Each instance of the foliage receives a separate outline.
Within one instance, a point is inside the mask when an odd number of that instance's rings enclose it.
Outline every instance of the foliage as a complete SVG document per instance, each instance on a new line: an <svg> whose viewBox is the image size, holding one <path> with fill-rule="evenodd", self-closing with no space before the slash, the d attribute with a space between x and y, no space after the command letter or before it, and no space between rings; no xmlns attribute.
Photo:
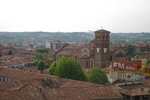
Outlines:
<svg viewBox="0 0 150 100"><path fill-rule="evenodd" d="M131 57L134 53L134 48L131 44L128 44L127 48L126 46L126 54L129 58L129 61Z"/></svg>
<svg viewBox="0 0 150 100"><path fill-rule="evenodd" d="M37 66L38 62L37 60L35 61L34 62L34 66Z"/></svg>
<svg viewBox="0 0 150 100"><path fill-rule="evenodd" d="M58 63L54 62L50 65L50 66L48 70L48 73L51 75L55 75L56 64Z"/></svg>
<svg viewBox="0 0 150 100"><path fill-rule="evenodd" d="M12 50L9 50L8 53L8 55L12 55Z"/></svg>
<svg viewBox="0 0 150 100"><path fill-rule="evenodd" d="M41 61L42 61L46 64L48 64L48 68L51 63L51 58L52 60L53 56L51 52L47 53L48 52L42 53L35 52L35 53L31 55L31 59L30 60L34 62L35 66L36 64L36 62ZM47 68L47 67L46 66L46 68Z"/></svg>
<svg viewBox="0 0 150 100"><path fill-rule="evenodd" d="M137 54L132 54L131 57L133 57L137 56Z"/></svg>
<svg viewBox="0 0 150 100"><path fill-rule="evenodd" d="M49 68L49 64L45 64L45 68Z"/></svg>
<svg viewBox="0 0 150 100"><path fill-rule="evenodd" d="M59 58L59 59L55 64L54 62L52 66L50 66L49 73L49 74L53 74L63 78L73 79L76 80L85 81L86 79L86 77L80 65L77 61L72 58L68 58L63 57Z"/></svg>
<svg viewBox="0 0 150 100"><path fill-rule="evenodd" d="M41 71L41 72L45 69L45 65L43 61L39 61L37 65L37 69Z"/></svg>
<svg viewBox="0 0 150 100"><path fill-rule="evenodd" d="M44 48L39 48L35 50L40 53L46 53L44 52L48 53L50 51L48 49Z"/></svg>
<svg viewBox="0 0 150 100"><path fill-rule="evenodd" d="M147 64L150 64L150 60L149 61L148 59Z"/></svg>
<svg viewBox="0 0 150 100"><path fill-rule="evenodd" d="M89 33L91 32L0 32L0 43L4 42L5 41L6 43L10 42L14 43L14 45L18 47L21 46L22 46L22 44L29 41L32 42L37 43L35 44L42 43L46 43L47 41L58 40L62 40L71 42L75 42L79 43L83 42L85 43L89 42L94 38L94 34L93 32ZM146 33L140 32L142 33L111 33L110 36L110 41L117 41L115 42L120 41L124 42L131 41L150 41L150 33Z"/></svg>
<svg viewBox="0 0 150 100"><path fill-rule="evenodd" d="M87 81L94 83L102 84L106 84L109 83L108 79L106 75L100 68L96 67L92 68L91 68L89 72L86 74L87 78Z"/></svg>

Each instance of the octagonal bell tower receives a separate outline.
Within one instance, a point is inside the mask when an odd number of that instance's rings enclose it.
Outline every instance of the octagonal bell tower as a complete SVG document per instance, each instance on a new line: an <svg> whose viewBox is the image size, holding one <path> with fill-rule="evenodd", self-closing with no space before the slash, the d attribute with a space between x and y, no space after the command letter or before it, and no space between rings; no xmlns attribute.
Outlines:
<svg viewBox="0 0 150 100"><path fill-rule="evenodd" d="M103 68L106 67L106 61L109 61L109 46L110 32L106 30L102 29L101 29L99 30L98 30L94 32L95 34L94 44L95 50L95 60L94 64L95 62L95 67L99 67Z"/></svg>

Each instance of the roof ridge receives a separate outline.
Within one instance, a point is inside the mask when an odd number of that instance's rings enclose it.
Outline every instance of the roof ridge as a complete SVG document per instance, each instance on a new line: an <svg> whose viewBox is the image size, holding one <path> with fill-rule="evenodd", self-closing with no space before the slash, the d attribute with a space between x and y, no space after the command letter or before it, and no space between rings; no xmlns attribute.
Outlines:
<svg viewBox="0 0 150 100"><path fill-rule="evenodd" d="M134 89L132 89L132 90L131 97L134 92Z"/></svg>

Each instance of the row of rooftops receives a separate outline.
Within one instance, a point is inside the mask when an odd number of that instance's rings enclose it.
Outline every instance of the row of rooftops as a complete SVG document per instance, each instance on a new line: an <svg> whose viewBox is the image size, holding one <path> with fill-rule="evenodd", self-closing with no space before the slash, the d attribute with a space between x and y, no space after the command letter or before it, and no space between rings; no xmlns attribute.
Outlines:
<svg viewBox="0 0 150 100"><path fill-rule="evenodd" d="M0 78L2 81L2 77L5 78L11 78L16 80L12 82L0 82L0 98L6 100L32 99L37 100L51 100L49 99L56 100L87 100L96 99L101 100L116 99L121 98L118 100L123 100L123 98L121 94L132 96L150 95L150 93L143 92L139 90L131 88L132 89L126 88L122 86L122 89L121 89L114 85L113 86L109 86L91 83L74 80L67 79L56 77L58 76L52 76L44 74L21 70L17 69L7 68L1 68L0 71ZM150 87L150 83L149 85L150 80L143 80L136 86ZM135 84L131 84L129 85L133 85ZM126 85L125 85L123 86L128 86Z"/></svg>

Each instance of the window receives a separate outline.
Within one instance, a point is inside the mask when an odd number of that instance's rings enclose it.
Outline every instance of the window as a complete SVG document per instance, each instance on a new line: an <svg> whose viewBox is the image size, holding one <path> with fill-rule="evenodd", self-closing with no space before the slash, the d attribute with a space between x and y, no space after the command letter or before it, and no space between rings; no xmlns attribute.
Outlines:
<svg viewBox="0 0 150 100"><path fill-rule="evenodd" d="M107 51L107 48L104 48L104 53L108 52Z"/></svg>
<svg viewBox="0 0 150 100"><path fill-rule="evenodd" d="M105 38L104 34L103 36L103 40Z"/></svg>
<svg viewBox="0 0 150 100"><path fill-rule="evenodd" d="M96 46L98 46L98 43L96 43Z"/></svg>
<svg viewBox="0 0 150 100"><path fill-rule="evenodd" d="M85 51L86 53L86 50Z"/></svg>
<svg viewBox="0 0 150 100"><path fill-rule="evenodd" d="M96 39L98 39L98 35L96 35Z"/></svg>
<svg viewBox="0 0 150 100"><path fill-rule="evenodd" d="M97 48L97 53L99 53L100 48Z"/></svg>
<svg viewBox="0 0 150 100"><path fill-rule="evenodd" d="M108 36L106 34L106 39L108 39Z"/></svg>

